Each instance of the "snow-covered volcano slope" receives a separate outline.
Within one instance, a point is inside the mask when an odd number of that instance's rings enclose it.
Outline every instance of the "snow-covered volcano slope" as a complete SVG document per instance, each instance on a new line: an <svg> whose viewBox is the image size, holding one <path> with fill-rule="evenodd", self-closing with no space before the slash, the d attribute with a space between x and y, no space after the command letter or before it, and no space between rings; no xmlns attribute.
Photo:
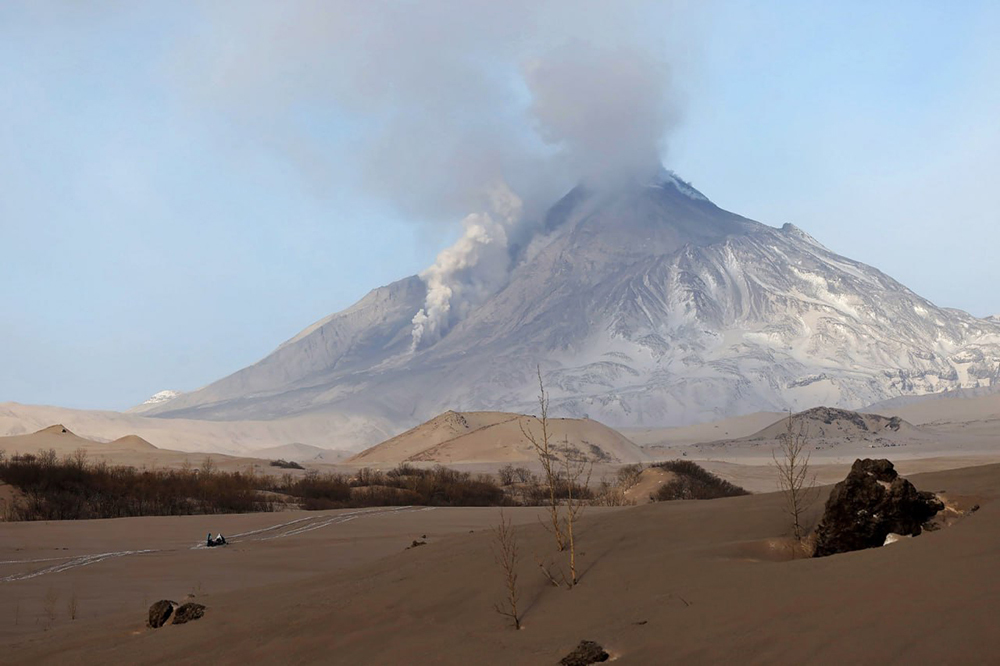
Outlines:
<svg viewBox="0 0 1000 666"><path fill-rule="evenodd" d="M150 415L219 419L270 418L311 411L333 412L401 431L448 409L532 411L537 390L536 364L540 364L555 415L594 418L613 426L677 425L762 410L804 409L820 404L855 408L892 397L995 383L1000 353L1000 323L936 306L875 269L833 253L792 224L776 229L722 210L685 183L666 173L654 181L601 194L577 188L553 206L531 244L513 252L509 281L432 344L411 350L411 319L423 307L428 288L417 275L374 290L355 305L308 328L260 362L204 388L152 407Z"/></svg>

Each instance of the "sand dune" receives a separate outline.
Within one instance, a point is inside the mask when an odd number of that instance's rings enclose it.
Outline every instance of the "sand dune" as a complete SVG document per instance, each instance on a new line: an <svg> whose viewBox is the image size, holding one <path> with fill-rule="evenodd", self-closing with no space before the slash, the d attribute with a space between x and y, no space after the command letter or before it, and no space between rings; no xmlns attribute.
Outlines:
<svg viewBox="0 0 1000 666"><path fill-rule="evenodd" d="M530 510L514 511L522 553L519 575L525 629L514 632L491 608L504 594L485 528L496 521L497 509L410 510L350 516L340 512L294 516L308 532L272 515L191 517L70 523L0 525L1 559L19 562L1 565L0 629L9 663L64 663L69 653L78 664L148 663L329 663L554 664L583 638L599 642L622 664L699 663L988 663L993 661L995 608L1000 602L1000 579L994 574L1000 525L1000 465L922 475L912 479L918 487L945 490L983 507L951 527L882 548L826 558L789 561L781 538L789 531L779 495L760 495L701 502L677 502L592 512L579 525L581 583L573 590L551 588L538 571L531 554L551 555L551 538ZM187 626L145 629L145 606L160 597L183 600L188 592L209 608L204 618ZM208 529L248 535L221 551L191 549ZM75 589L79 600L77 620L69 620L67 602ZM405 551L406 543L427 533L429 544ZM54 620L47 619L47 599L54 599Z"/></svg>
<svg viewBox="0 0 1000 666"><path fill-rule="evenodd" d="M77 410L54 407L1 403L0 408L0 436L28 434L55 423L60 423L84 438L108 442L129 435L141 437L161 449L239 455L252 454L254 450L299 443L325 450L337 450L340 443L329 435L336 417L309 416L269 421L206 421L158 418L116 412ZM369 438L377 441L387 435L366 423Z"/></svg>
<svg viewBox="0 0 1000 666"><path fill-rule="evenodd" d="M537 456L531 444L521 431L521 424L540 437L542 424L536 417L500 412L457 412L449 411L421 425L358 454L349 460L350 464L392 465L404 462L449 464L470 463L527 462L537 460ZM559 448L567 445L589 459L604 462L634 462L648 459L644 452L620 433L598 422L587 419L549 419L551 443Z"/></svg>
<svg viewBox="0 0 1000 666"><path fill-rule="evenodd" d="M100 460L115 465L156 468L179 469L190 466L198 467L210 459L213 465L223 471L245 471L250 468L266 473L271 469L268 461L260 458L233 456L221 454L175 451L157 448L142 438L135 435L127 435L110 442L100 442L81 437L60 424L41 429L36 433L6 437L0 437L0 450L8 455L19 454L31 454L51 450L60 458L75 456L82 451L88 461Z"/></svg>

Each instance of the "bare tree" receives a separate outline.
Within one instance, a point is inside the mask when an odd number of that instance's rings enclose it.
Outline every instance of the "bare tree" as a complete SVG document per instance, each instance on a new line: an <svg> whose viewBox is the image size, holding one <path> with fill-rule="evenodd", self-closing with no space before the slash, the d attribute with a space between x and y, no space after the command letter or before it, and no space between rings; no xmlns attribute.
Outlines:
<svg viewBox="0 0 1000 666"><path fill-rule="evenodd" d="M548 417L549 399L544 387L539 365L537 371L539 387L539 398L541 435L537 436L523 421L519 421L520 430L524 436L532 445L542 467L548 492L549 500L548 506L551 525L549 529L553 534L559 551L565 550L566 542L559 514L559 506L556 496L556 490L558 482L558 472L555 468L556 458L550 445L551 434L549 430Z"/></svg>
<svg viewBox="0 0 1000 666"><path fill-rule="evenodd" d="M804 513L816 499L815 486L815 476L810 474L809 460L811 455L806 451L807 440L801 430L794 431L793 416L789 413L786 432L778 438L779 445L777 451L772 451L773 464L778 474L778 485L785 498L785 509L792 519L793 533L796 540L802 540L804 534L802 519Z"/></svg>
<svg viewBox="0 0 1000 666"><path fill-rule="evenodd" d="M86 466L87 458L87 451L82 448L77 448L73 453L71 458L72 462L78 469L82 469Z"/></svg>
<svg viewBox="0 0 1000 666"><path fill-rule="evenodd" d="M592 464L584 460L571 460L569 453L568 436L564 443L563 476L565 480L567 494L565 523L566 527L566 544L569 554L570 577L566 585L571 588L576 585L578 581L576 563L576 544L574 532L574 524L583 512L584 504L582 494L589 485L592 472ZM578 491L574 497L574 490Z"/></svg>
<svg viewBox="0 0 1000 666"><path fill-rule="evenodd" d="M511 464L506 464L498 469L497 475L501 486L512 486L515 480L515 467Z"/></svg>
<svg viewBox="0 0 1000 666"><path fill-rule="evenodd" d="M515 531L510 520L501 507L500 514L500 522L493 530L494 537L492 546L495 560L502 570L506 591L505 601L494 604L494 610L501 615L511 619L516 630L521 628L520 617L517 605L519 598L517 587L518 576L516 569L518 557L518 548Z"/></svg>

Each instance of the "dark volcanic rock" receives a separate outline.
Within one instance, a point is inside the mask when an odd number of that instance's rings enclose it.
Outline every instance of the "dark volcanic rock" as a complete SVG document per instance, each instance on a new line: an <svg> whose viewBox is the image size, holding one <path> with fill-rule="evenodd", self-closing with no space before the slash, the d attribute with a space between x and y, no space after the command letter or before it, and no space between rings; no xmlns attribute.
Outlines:
<svg viewBox="0 0 1000 666"><path fill-rule="evenodd" d="M158 628L166 624L172 613L176 603L169 600L160 600L151 605L148 612L148 626L152 628Z"/></svg>
<svg viewBox="0 0 1000 666"><path fill-rule="evenodd" d="M575 649L560 661L561 666L587 666L595 663L606 662L609 658L609 654L598 644L592 641L582 640Z"/></svg>
<svg viewBox="0 0 1000 666"><path fill-rule="evenodd" d="M918 491L909 481L898 476L891 462L883 459L856 460L846 479L836 485L826 503L823 518L818 528L815 552L816 557L881 546L890 532L904 535L919 536L925 523L945 506L933 493Z"/></svg>
<svg viewBox="0 0 1000 666"><path fill-rule="evenodd" d="M173 624L183 624L189 621L200 619L204 614L205 606L197 603L189 602L180 606L174 615Z"/></svg>

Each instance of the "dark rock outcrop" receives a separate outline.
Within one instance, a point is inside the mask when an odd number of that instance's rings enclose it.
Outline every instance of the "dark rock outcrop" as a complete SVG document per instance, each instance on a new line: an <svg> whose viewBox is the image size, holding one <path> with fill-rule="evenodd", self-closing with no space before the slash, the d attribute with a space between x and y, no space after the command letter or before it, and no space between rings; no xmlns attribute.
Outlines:
<svg viewBox="0 0 1000 666"><path fill-rule="evenodd" d="M187 622L199 619L204 616L205 606L194 602L187 602L179 607L174 615L173 624L183 624Z"/></svg>
<svg viewBox="0 0 1000 666"><path fill-rule="evenodd" d="M559 663L563 666L587 666L591 664L604 662L608 660L610 656L600 645L592 641L583 640L579 644L573 651L563 658Z"/></svg>
<svg viewBox="0 0 1000 666"><path fill-rule="evenodd" d="M150 628L158 628L167 623L177 604L169 600L159 600L151 605L148 612L148 621L147 623Z"/></svg>
<svg viewBox="0 0 1000 666"><path fill-rule="evenodd" d="M880 459L860 459L855 461L847 477L835 486L825 506L823 518L816 532L816 545L814 555L818 557L868 548L882 546L889 533L914 536L921 534L923 525L945 506L933 493L918 491L909 481L898 476L891 461Z"/></svg>

